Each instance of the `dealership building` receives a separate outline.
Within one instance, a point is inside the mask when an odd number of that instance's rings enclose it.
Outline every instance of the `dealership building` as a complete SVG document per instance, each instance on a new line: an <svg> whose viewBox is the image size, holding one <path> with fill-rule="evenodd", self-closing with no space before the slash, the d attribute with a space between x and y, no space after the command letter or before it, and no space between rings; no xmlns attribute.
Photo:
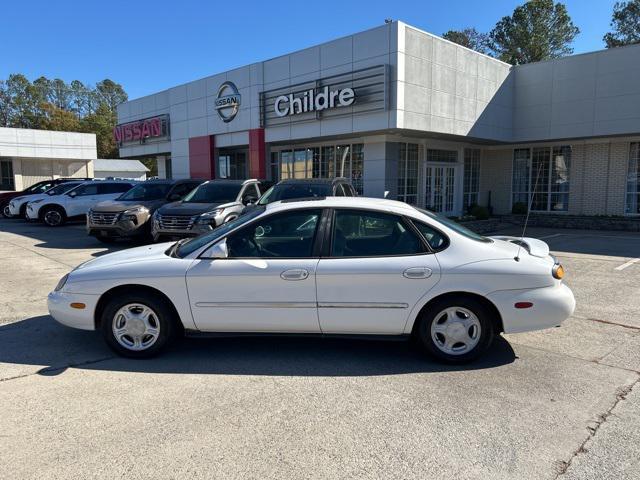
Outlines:
<svg viewBox="0 0 640 480"><path fill-rule="evenodd" d="M400 22L392 22L373 29L181 85L119 105L115 134L122 158L156 157L160 177L239 178L283 179L346 176L362 195L394 198L451 215L460 215L472 204L488 206L495 214L504 214L531 201L532 211L576 215L640 215L640 45L582 54L539 63L511 66Z"/></svg>

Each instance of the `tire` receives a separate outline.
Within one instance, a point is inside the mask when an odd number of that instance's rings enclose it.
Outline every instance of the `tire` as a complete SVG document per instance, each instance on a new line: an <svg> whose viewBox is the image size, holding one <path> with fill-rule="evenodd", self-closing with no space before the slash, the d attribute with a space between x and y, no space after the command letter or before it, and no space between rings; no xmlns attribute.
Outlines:
<svg viewBox="0 0 640 480"><path fill-rule="evenodd" d="M52 227L57 227L65 224L67 219L66 214L64 208L54 205L52 206L43 207L42 211L40 215L42 220L47 226Z"/></svg>
<svg viewBox="0 0 640 480"><path fill-rule="evenodd" d="M10 213L8 202L2 206L2 216L5 218L12 218L12 216Z"/></svg>
<svg viewBox="0 0 640 480"><path fill-rule="evenodd" d="M174 310L167 300L160 296L144 292L134 292L112 298L104 309L101 316L101 328L103 337L110 348L121 356L132 358L147 358L157 355L172 342L180 331L179 319L175 315ZM125 312L129 312L131 316L128 326ZM154 328L156 333L151 333ZM120 334L116 333L120 329Z"/></svg>
<svg viewBox="0 0 640 480"><path fill-rule="evenodd" d="M487 309L482 303L471 297L460 296L444 298L433 303L420 316L417 331L417 340L421 347L429 354L439 360L449 363L457 364L469 362L477 358L488 349L493 340L494 334L493 322Z"/></svg>

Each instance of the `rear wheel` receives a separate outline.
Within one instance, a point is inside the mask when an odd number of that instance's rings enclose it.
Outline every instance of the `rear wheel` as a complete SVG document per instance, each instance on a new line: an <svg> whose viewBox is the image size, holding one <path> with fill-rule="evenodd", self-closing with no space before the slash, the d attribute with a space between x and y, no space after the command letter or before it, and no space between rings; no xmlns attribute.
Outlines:
<svg viewBox="0 0 640 480"><path fill-rule="evenodd" d="M44 207L41 217L43 221L47 226L54 227L60 226L64 224L67 220L65 211L62 207L56 206L52 206Z"/></svg>
<svg viewBox="0 0 640 480"><path fill-rule="evenodd" d="M146 358L156 355L168 345L176 336L179 330L178 319L168 301L160 296L143 292L133 293L118 296L110 301L102 313L101 326L103 337L110 348L120 355L133 358Z"/></svg>
<svg viewBox="0 0 640 480"><path fill-rule="evenodd" d="M464 363L473 360L482 354L490 345L494 337L493 325L489 313L483 304L475 299L463 296L442 299L429 306L428 310L422 313L418 327L417 334L420 343L429 354L448 363Z"/></svg>

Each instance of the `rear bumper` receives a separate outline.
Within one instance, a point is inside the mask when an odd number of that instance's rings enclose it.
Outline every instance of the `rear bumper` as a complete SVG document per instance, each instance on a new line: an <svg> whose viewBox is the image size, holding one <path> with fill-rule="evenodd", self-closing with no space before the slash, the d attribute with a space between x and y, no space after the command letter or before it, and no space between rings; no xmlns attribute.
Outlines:
<svg viewBox="0 0 640 480"><path fill-rule="evenodd" d="M58 322L69 327L85 330L95 330L94 313L99 297L98 295L76 294L72 294L59 291L49 293L47 302L50 315ZM85 308L81 309L71 308L70 303L81 303L85 304Z"/></svg>
<svg viewBox="0 0 640 480"><path fill-rule="evenodd" d="M573 314L575 307L575 299L571 290L565 284L559 283L549 287L532 289L496 291L486 296L499 310L502 319L505 333L517 333L544 329L554 327L559 325ZM529 302L534 305L529 308L515 308L516 302Z"/></svg>

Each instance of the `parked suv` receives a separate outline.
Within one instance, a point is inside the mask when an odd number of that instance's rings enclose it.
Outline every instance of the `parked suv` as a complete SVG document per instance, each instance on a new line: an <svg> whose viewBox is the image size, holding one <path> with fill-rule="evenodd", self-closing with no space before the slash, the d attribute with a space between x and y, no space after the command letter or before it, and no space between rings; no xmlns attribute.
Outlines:
<svg viewBox="0 0 640 480"><path fill-rule="evenodd" d="M324 197L333 196L357 196L355 189L350 183L348 179L341 177L330 179L288 179L280 181L265 192L256 203L249 204L244 209L242 213L246 213L257 206L263 206L276 201L304 198Z"/></svg>
<svg viewBox="0 0 640 480"><path fill-rule="evenodd" d="M21 196L43 193L55 186L65 182L74 181L91 180L88 178L59 178L57 179L47 180L39 182L21 191L16 191L0 193L0 214L5 217L10 218L11 214L9 210L9 203L11 200Z"/></svg>
<svg viewBox="0 0 640 480"><path fill-rule="evenodd" d="M113 241L118 238L141 238L150 237L151 231L151 224L150 219L156 209L167 203L180 200L186 195L203 182L203 180L150 180L137 185L114 200L109 200L98 203L89 210L87 217L87 230L89 234L106 243Z"/></svg>
<svg viewBox="0 0 640 480"><path fill-rule="evenodd" d="M170 203L159 208L153 216L152 233L154 241L158 241L161 237L176 238L195 236L210 231L220 225L238 217L245 205L257 201L261 193L261 181L253 180L213 180L203 183L186 196L182 201Z"/></svg>
<svg viewBox="0 0 640 480"><path fill-rule="evenodd" d="M49 189L45 193L31 194L14 198L8 203L10 217L26 217L28 204L32 203L36 205L49 198L52 196L59 195L66 193L84 182L85 181L70 181L61 183Z"/></svg>
<svg viewBox="0 0 640 480"><path fill-rule="evenodd" d="M38 210L38 219L42 221L49 226L58 226L62 225L69 219L82 217L87 214L88 210L97 203L106 200L114 199L130 189L139 182L131 181L121 181L99 180L100 181L87 182L80 185L65 194L52 197L44 203Z"/></svg>

